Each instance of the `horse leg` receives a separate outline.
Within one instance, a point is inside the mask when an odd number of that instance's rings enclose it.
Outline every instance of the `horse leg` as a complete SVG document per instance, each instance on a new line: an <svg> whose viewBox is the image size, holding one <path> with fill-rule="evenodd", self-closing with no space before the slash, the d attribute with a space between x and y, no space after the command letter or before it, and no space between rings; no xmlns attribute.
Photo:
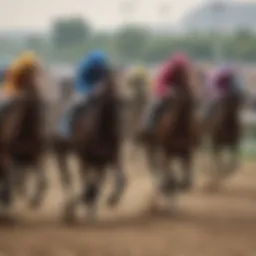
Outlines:
<svg viewBox="0 0 256 256"><path fill-rule="evenodd" d="M175 211L177 203L177 193L179 185L175 176L173 170L170 166L171 162L170 161L170 157L166 152L161 155L161 156L159 168L160 173L158 180L158 184L157 188L160 193L161 196L162 194L167 201L168 210L167 208L166 210L170 213L176 212Z"/></svg>
<svg viewBox="0 0 256 256"><path fill-rule="evenodd" d="M160 174L159 187L158 187L160 192L165 195L168 196L172 194L177 191L178 186L177 181L174 175L172 168L170 168L170 158L168 154L164 153L163 153L160 160L160 169L161 173Z"/></svg>
<svg viewBox="0 0 256 256"><path fill-rule="evenodd" d="M0 157L0 204L1 204L5 207L9 207L12 203L13 199L14 183L14 171L12 167L11 160L8 155L4 154L6 153L1 152Z"/></svg>
<svg viewBox="0 0 256 256"><path fill-rule="evenodd" d="M210 173L211 173L209 188L211 190L215 190L219 184L221 171L222 173L223 171L223 163L222 159L221 154L222 153L220 148L219 147L215 147L213 150L212 157L213 162L212 163L211 169L212 169Z"/></svg>
<svg viewBox="0 0 256 256"><path fill-rule="evenodd" d="M156 179L158 174L157 169L158 168L157 163L157 152L156 148L152 145L147 145L145 151L146 155L146 159L149 170L151 175L154 181Z"/></svg>
<svg viewBox="0 0 256 256"><path fill-rule="evenodd" d="M12 189L11 178L9 174L9 170L5 168L1 168L0 173L0 204L4 206L4 207L8 207L11 205L12 201Z"/></svg>
<svg viewBox="0 0 256 256"><path fill-rule="evenodd" d="M180 185L180 188L183 190L188 190L192 187L193 183L193 175L192 166L191 155L189 151L185 156L182 157L182 163L181 161L183 172L183 177L182 181Z"/></svg>
<svg viewBox="0 0 256 256"><path fill-rule="evenodd" d="M14 172L14 176L15 182L16 190L19 196L24 197L26 197L27 194L26 179L28 172L26 168L19 167L16 165L14 165L13 168Z"/></svg>
<svg viewBox="0 0 256 256"><path fill-rule="evenodd" d="M108 200L107 201L109 206L115 206L119 203L120 199L124 192L126 185L126 177L121 163L118 159L114 165L113 171L114 171L115 182L115 186L113 191L108 198Z"/></svg>
<svg viewBox="0 0 256 256"><path fill-rule="evenodd" d="M169 167L169 156L166 154L157 150L157 148L150 144L146 146L146 158L147 162L153 182L156 189L162 193L166 194L170 193L168 191L175 187L174 177L171 175L173 174Z"/></svg>
<svg viewBox="0 0 256 256"><path fill-rule="evenodd" d="M225 170L225 178L227 178L231 175L237 170L239 165L240 157L239 151L237 147L233 147L231 148L229 153L230 153L226 169Z"/></svg>
<svg viewBox="0 0 256 256"><path fill-rule="evenodd" d="M43 166L43 163L39 163L41 164L37 164L36 169L36 191L34 195L30 200L30 206L33 208L37 208L41 205L43 197L44 197L47 186L48 185L45 169Z"/></svg>
<svg viewBox="0 0 256 256"><path fill-rule="evenodd" d="M85 184L81 197L82 202L88 206L88 208L87 215L89 219L94 219L96 215L98 201L102 186L105 177L105 173L103 168L99 168L99 169L90 172L88 177L87 178L84 183Z"/></svg>
<svg viewBox="0 0 256 256"><path fill-rule="evenodd" d="M69 191L71 188L71 179L70 172L68 166L68 155L66 150L64 149L56 149L56 160L58 168L60 172L60 178L62 186L65 191Z"/></svg>

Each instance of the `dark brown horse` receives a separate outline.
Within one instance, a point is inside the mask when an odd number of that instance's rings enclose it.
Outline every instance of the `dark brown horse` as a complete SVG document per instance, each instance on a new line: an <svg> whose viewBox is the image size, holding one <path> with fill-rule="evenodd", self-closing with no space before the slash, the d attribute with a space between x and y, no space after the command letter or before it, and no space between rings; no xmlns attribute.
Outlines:
<svg viewBox="0 0 256 256"><path fill-rule="evenodd" d="M199 125L196 115L196 110L194 104L194 96L188 85L178 88L173 96L169 96L166 100L166 105L161 117L160 115L155 127L154 132L146 141L146 152L150 170L157 182L157 187L163 194L171 194L178 189L187 189L191 188L193 175L192 170L192 166L193 154L198 143ZM179 159L182 166L183 173L181 181L179 181L170 165L175 158Z"/></svg>
<svg viewBox="0 0 256 256"><path fill-rule="evenodd" d="M242 94L235 92L230 92L225 96L216 101L215 105L210 114L205 121L205 125L204 129L210 140L211 150L213 154L213 170L211 170L212 178L210 187L213 188L224 178L227 177L234 172L237 168L239 161L239 146L242 132L240 118L240 112L242 105ZM225 159L224 152L226 151L230 153L229 159Z"/></svg>
<svg viewBox="0 0 256 256"><path fill-rule="evenodd" d="M117 204L124 189L125 183L125 178L121 162L121 145L122 139L120 131L120 105L119 98L116 92L116 85L111 71L102 83L99 91L96 96L92 96L84 105L74 123L73 135L69 141L60 138L56 140L55 147L58 165L62 175L62 182L65 189L70 189L71 184L70 175L68 168L67 158L70 152L73 152L77 157L79 163L81 179L83 183L82 195L78 199L72 200L68 199L65 213L67 217L73 217L76 204L81 202L88 206L90 216L93 217L95 212L102 184L106 175L106 169L111 166L116 182L115 188L108 200L109 205Z"/></svg>
<svg viewBox="0 0 256 256"><path fill-rule="evenodd" d="M9 105L1 115L0 130L0 157L1 189L1 198L3 203L7 205L12 202L12 196L15 191L20 195L25 195L26 192L27 170L32 167L36 176L36 190L30 201L31 206L39 206L43 197L46 186L46 180L42 158L44 149L43 120L42 103L35 81L35 76L37 75L37 71L35 67L31 68L28 68L18 77L16 82L22 85L22 91L16 96L14 96Z"/></svg>

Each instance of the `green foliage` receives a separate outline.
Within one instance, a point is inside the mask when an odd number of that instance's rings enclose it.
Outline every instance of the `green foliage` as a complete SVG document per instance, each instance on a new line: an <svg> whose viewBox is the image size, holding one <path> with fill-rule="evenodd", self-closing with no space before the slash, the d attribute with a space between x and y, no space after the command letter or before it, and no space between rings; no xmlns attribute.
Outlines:
<svg viewBox="0 0 256 256"><path fill-rule="evenodd" d="M59 19L54 22L52 28L52 38L53 44L57 47L63 48L68 47L72 47L77 46L84 43L89 38L91 30L89 24L85 23L83 19L79 18L72 18L68 19L64 18L65 19Z"/></svg>
<svg viewBox="0 0 256 256"><path fill-rule="evenodd" d="M150 35L146 29L138 27L130 26L126 26L128 27L122 27L114 34L113 39L113 48L115 49L116 53L120 60L121 61L125 60L129 62L136 61L140 59L142 57L143 51L148 42L150 38Z"/></svg>
<svg viewBox="0 0 256 256"><path fill-rule="evenodd" d="M225 60L236 60L256 62L256 35L246 30L240 30L235 35L201 34L193 34L180 36L167 34L155 34L145 27L133 26L125 26L121 27L115 31L107 31L95 32L89 24L79 17L73 18L61 18L53 22L49 35L32 34L25 42L17 42L10 39L0 38L0 55L10 55L14 56L25 49L31 49L37 52L50 62L63 62L71 64L79 60L90 51L94 49L101 49L109 53L116 62L127 64L137 62L157 63L166 59L175 52L180 51L185 51L193 58L201 60L215 60L216 50L219 50Z"/></svg>

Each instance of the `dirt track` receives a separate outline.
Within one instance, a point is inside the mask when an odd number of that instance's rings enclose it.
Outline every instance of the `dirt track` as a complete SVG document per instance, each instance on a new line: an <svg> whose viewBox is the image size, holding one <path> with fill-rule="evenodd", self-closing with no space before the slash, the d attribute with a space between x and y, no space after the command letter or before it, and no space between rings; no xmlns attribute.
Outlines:
<svg viewBox="0 0 256 256"><path fill-rule="evenodd" d="M19 218L10 225L0 227L0 255L33 255L37 256L52 255L66 256L81 255L100 255L117 256L121 255L156 256L168 255L181 256L209 256L213 255L224 256L256 256L256 162L248 162L243 164L240 171L219 191L213 194L206 193L200 186L202 179L198 179L198 186L189 194L180 196L175 216L152 212L153 194L149 178L145 171L144 165L140 160L137 164L129 165L128 171L130 182L126 195L120 206L115 211L100 209L99 221L93 224L88 224L80 222L73 226L64 225L59 221L61 198L61 192L58 182L52 182L50 191L42 209L38 212L31 213L19 207L15 212ZM53 177L52 180L57 180L55 171L49 168L49 174ZM201 164L196 165L198 169L204 169L205 165ZM203 176L198 172L198 177Z"/></svg>

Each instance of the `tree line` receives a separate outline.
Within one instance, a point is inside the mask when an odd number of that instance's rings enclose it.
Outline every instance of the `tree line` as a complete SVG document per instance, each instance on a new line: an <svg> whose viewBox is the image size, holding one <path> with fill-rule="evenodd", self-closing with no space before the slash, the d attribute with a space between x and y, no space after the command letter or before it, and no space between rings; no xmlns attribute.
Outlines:
<svg viewBox="0 0 256 256"><path fill-rule="evenodd" d="M215 59L216 52L216 48L225 60L235 60L251 62L256 61L256 35L244 30L237 32L236 34L227 36L218 34L208 34L192 33L185 35L177 35L158 33L153 32L148 28L142 26L128 25L122 26L112 31L100 31L94 30L90 23L78 17L72 18L59 18L53 22L49 31L45 34L36 33L28 36L24 42L18 46L13 42L9 42L0 38L0 53L17 53L24 49L31 49L37 52L48 61L54 63L58 62L65 63L75 63L88 52L94 49L101 49L110 54L114 61L125 64L141 62L150 63L158 63L165 59L174 52L179 51L185 51L193 58L210 61Z"/></svg>

